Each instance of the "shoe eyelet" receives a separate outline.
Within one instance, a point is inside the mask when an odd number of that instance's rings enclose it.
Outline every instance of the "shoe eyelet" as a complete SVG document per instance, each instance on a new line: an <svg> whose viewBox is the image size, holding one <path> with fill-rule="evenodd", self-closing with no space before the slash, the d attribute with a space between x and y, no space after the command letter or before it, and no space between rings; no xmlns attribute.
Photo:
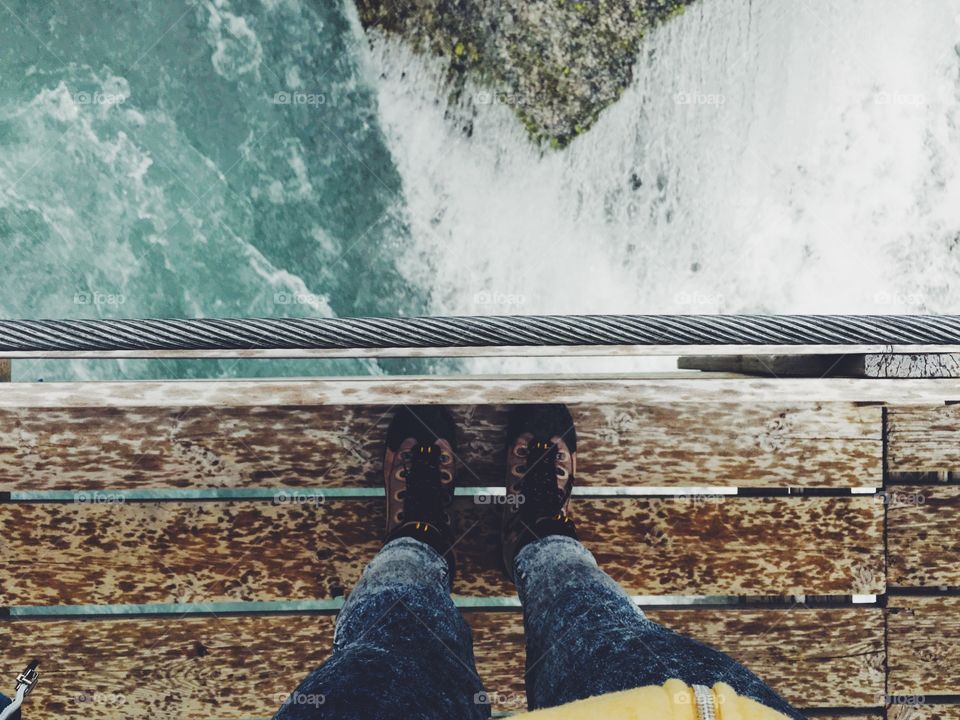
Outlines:
<svg viewBox="0 0 960 720"><path fill-rule="evenodd" d="M559 478L566 478L568 475L567 469L561 466L557 466L557 474Z"/></svg>
<svg viewBox="0 0 960 720"><path fill-rule="evenodd" d="M401 480L405 480L408 474L406 468L401 468L403 469L399 469L396 473L396 478Z"/></svg>
<svg viewBox="0 0 960 720"><path fill-rule="evenodd" d="M406 494L406 490L398 490L395 494L394 496L396 500L401 501L403 500Z"/></svg>
<svg viewBox="0 0 960 720"><path fill-rule="evenodd" d="M441 452L440 460L441 464L448 464L452 461L452 457L447 453L443 452L442 454Z"/></svg>
<svg viewBox="0 0 960 720"><path fill-rule="evenodd" d="M566 455L567 454L562 451L558 450L556 457L557 462L562 462L566 460Z"/></svg>
<svg viewBox="0 0 960 720"><path fill-rule="evenodd" d="M522 477L526 471L526 465L515 465L512 469L513 475L517 477Z"/></svg>
<svg viewBox="0 0 960 720"><path fill-rule="evenodd" d="M396 513L395 518L397 522L403 522L404 518L404 514L403 511L398 511L400 512Z"/></svg>
<svg viewBox="0 0 960 720"><path fill-rule="evenodd" d="M453 476L451 472L447 470L440 470L442 481L449 483L453 480Z"/></svg>
<svg viewBox="0 0 960 720"><path fill-rule="evenodd" d="M412 455L410 451L404 451L400 453L400 458L405 461L409 461L412 457Z"/></svg>
<svg viewBox="0 0 960 720"><path fill-rule="evenodd" d="M529 451L528 446L524 445L519 445L514 447L514 454L518 457L526 457L529 455Z"/></svg>

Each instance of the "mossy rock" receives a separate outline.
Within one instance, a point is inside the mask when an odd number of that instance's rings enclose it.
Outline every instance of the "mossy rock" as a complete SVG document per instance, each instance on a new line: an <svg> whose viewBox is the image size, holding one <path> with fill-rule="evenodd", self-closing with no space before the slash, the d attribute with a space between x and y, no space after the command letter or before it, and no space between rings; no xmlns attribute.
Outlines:
<svg viewBox="0 0 960 720"><path fill-rule="evenodd" d="M412 0L409 4L390 0L355 0L363 26L399 35L418 51L446 58L453 97L457 98L468 77L489 87L491 91L511 100L515 111L535 141L550 147L562 147L590 128L602 110L617 100L633 79L633 69L643 37L652 26L682 13L693 0Z"/></svg>

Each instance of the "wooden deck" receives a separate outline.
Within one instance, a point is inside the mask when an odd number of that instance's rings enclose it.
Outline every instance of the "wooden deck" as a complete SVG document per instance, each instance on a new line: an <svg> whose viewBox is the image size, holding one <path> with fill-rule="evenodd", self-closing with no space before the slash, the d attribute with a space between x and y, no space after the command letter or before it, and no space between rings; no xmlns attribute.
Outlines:
<svg viewBox="0 0 960 720"><path fill-rule="evenodd" d="M580 432L580 485L575 507L585 543L655 620L714 645L749 665L800 708L824 717L960 718L960 482L960 381L948 379L769 379L732 375L679 373L660 376L564 378L437 378L44 384L0 383L0 677L10 681L32 656L41 658L42 681L27 703L29 720L53 718L266 719L303 675L326 659L337 607L379 545L384 521L379 471L383 432L395 404L451 403L461 428L457 599L473 629L480 673L504 713L522 709L522 618L511 586L499 575L496 558L497 508L484 501L503 478L501 445L506 403L568 401Z"/></svg>

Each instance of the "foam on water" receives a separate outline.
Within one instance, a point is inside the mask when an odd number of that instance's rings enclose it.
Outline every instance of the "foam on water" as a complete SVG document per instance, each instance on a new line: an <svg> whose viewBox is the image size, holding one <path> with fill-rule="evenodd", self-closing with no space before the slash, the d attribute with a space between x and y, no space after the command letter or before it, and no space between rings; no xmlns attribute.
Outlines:
<svg viewBox="0 0 960 720"><path fill-rule="evenodd" d="M395 271L392 249L406 246L399 182L377 127L372 89L359 81L355 65L359 43L339 6L290 0L266 3L237 0L147 0L132 10L126 0L108 0L91 5L62 0L42 3L12 1L0 33L0 233L3 240L1 315L8 317L178 317L411 314L425 310L422 293ZM312 373L321 369L316 363L125 363L15 363L17 378L222 375ZM378 366L365 363L324 364L325 372L373 372Z"/></svg>

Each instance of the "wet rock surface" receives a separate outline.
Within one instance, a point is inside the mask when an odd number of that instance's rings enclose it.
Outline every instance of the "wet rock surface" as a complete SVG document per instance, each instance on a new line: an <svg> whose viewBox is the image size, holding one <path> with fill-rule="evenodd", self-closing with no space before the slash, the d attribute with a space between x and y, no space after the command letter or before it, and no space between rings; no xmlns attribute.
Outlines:
<svg viewBox="0 0 960 720"><path fill-rule="evenodd" d="M412 0L356 0L362 26L402 37L418 51L446 59L451 100L478 105L493 103L509 104L536 142L562 147L590 127L604 108L616 101L633 79L633 69L644 34L653 26L683 12L691 0ZM467 79L473 79L484 90L463 98Z"/></svg>

